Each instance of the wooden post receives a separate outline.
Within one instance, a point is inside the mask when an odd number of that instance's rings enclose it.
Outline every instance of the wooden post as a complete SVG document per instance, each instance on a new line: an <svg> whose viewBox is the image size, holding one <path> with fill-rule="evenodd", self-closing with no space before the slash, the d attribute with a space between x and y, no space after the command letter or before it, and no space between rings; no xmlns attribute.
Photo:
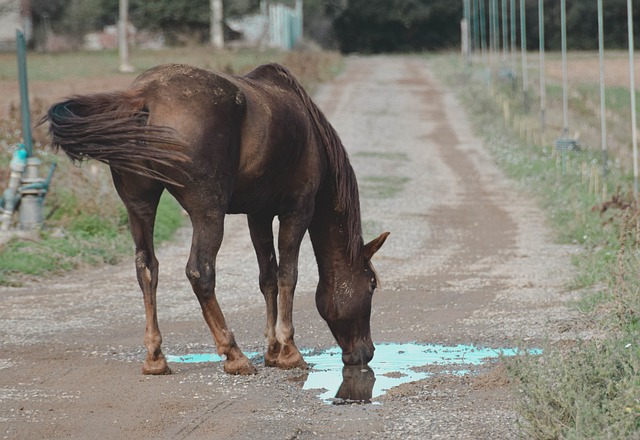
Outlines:
<svg viewBox="0 0 640 440"><path fill-rule="evenodd" d="M223 7L222 0L211 0L210 35L210 44L216 49L224 49L223 19Z"/></svg>
<svg viewBox="0 0 640 440"><path fill-rule="evenodd" d="M120 64L119 68L120 72L129 73L135 70L133 66L129 62L129 55L127 34L128 16L128 0L119 0L119 15L118 32L119 50Z"/></svg>

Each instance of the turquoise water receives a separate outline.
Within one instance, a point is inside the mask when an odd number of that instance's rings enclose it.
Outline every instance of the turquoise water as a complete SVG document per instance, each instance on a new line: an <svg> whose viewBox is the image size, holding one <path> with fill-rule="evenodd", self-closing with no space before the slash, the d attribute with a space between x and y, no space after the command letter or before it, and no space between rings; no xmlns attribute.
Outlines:
<svg viewBox="0 0 640 440"><path fill-rule="evenodd" d="M341 358L341 349L336 347L320 352L309 350L300 350L310 367L303 389L319 390L319 398L328 403L369 402L374 398L382 395L388 390L401 384L428 378L432 373L425 371L417 371L420 367L435 366L441 367L450 374L466 374L468 365L479 365L498 356L513 356L519 352L514 348L491 349L468 345L447 346L435 344L397 343L375 344L375 355L368 367L344 367ZM217 362L223 360L219 355L210 353L179 356L167 355L167 361L180 363ZM259 357L259 352L244 353L250 358ZM530 350L530 354L540 354L541 350Z"/></svg>

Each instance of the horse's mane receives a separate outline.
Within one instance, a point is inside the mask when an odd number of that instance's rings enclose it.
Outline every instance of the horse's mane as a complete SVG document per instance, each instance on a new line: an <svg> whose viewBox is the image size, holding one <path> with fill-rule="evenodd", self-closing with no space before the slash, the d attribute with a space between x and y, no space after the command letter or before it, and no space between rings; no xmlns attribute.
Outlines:
<svg viewBox="0 0 640 440"><path fill-rule="evenodd" d="M339 212L345 214L348 223L344 226L346 230L348 243L347 244L348 254L351 261L355 262L362 252L362 232L359 197L357 182L355 174L349 160L348 155L336 131L299 82L284 66L273 63L272 67L285 79L300 98L308 111L315 127L321 144L325 147L326 155L330 171L333 177L332 185L334 190L334 208Z"/></svg>

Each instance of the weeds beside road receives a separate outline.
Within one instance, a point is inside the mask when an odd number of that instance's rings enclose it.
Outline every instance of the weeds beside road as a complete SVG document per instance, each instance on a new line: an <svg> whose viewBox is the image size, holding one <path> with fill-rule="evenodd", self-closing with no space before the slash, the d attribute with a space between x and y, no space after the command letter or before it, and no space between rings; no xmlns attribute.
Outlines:
<svg viewBox="0 0 640 440"><path fill-rule="evenodd" d="M459 94L480 133L503 169L544 206L559 241L580 244L585 250L573 260L579 271L572 287L590 292L574 305L582 312L583 322L575 324L591 327L593 337L570 346L559 346L549 343L541 356L522 356L506 362L517 394L521 397L519 406L525 437L534 439L638 438L640 429L640 213L633 197L629 163L623 163L628 151L610 157L606 181L601 174L601 151L587 148L569 152L563 167L561 157L546 134L539 135L535 111L525 114L521 95L512 93L511 82L496 78L489 83L490 74L481 66L465 67L462 62L451 57L441 57L438 61L440 73ZM597 106L584 105L579 108L580 118L572 123L578 132L587 133L599 125ZM617 130L612 133L614 145L627 145L628 133ZM549 120L557 117L561 103L552 99L548 103ZM607 100L608 110L617 121L622 119L614 101ZM578 88L582 90L593 86L581 84Z"/></svg>

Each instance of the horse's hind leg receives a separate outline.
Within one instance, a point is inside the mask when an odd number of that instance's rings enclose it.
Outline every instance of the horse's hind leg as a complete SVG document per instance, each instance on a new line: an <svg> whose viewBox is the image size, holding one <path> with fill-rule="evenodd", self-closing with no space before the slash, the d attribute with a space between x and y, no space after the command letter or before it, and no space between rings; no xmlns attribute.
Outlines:
<svg viewBox="0 0 640 440"><path fill-rule="evenodd" d="M158 261L155 255L153 240L154 223L159 201L164 187L158 182L136 176L123 176L117 173L113 173L113 178L116 188L128 211L131 234L135 245L135 263L138 282L143 293L146 321L144 344L147 350L147 354L142 369L143 374L167 374L171 373L161 349L162 339L158 324L156 305L156 292L158 280Z"/></svg>
<svg viewBox="0 0 640 440"><path fill-rule="evenodd" d="M192 247L186 270L187 276L200 303L204 317L214 337L218 354L227 356L223 367L228 374L254 374L258 371L242 352L235 341L234 335L228 327L215 295L215 260L222 241L225 211L215 212L210 211L205 213L191 213L193 229Z"/></svg>
<svg viewBox="0 0 640 440"><path fill-rule="evenodd" d="M277 365L277 358L280 351L280 345L276 337L276 331L278 284L277 273L278 269L273 240L274 240L272 227L273 217L271 216L261 217L248 215L248 222L252 241L256 254L260 270L259 281L260 289L265 299L267 315L265 334L267 338L268 349L265 355L265 365L272 367Z"/></svg>

